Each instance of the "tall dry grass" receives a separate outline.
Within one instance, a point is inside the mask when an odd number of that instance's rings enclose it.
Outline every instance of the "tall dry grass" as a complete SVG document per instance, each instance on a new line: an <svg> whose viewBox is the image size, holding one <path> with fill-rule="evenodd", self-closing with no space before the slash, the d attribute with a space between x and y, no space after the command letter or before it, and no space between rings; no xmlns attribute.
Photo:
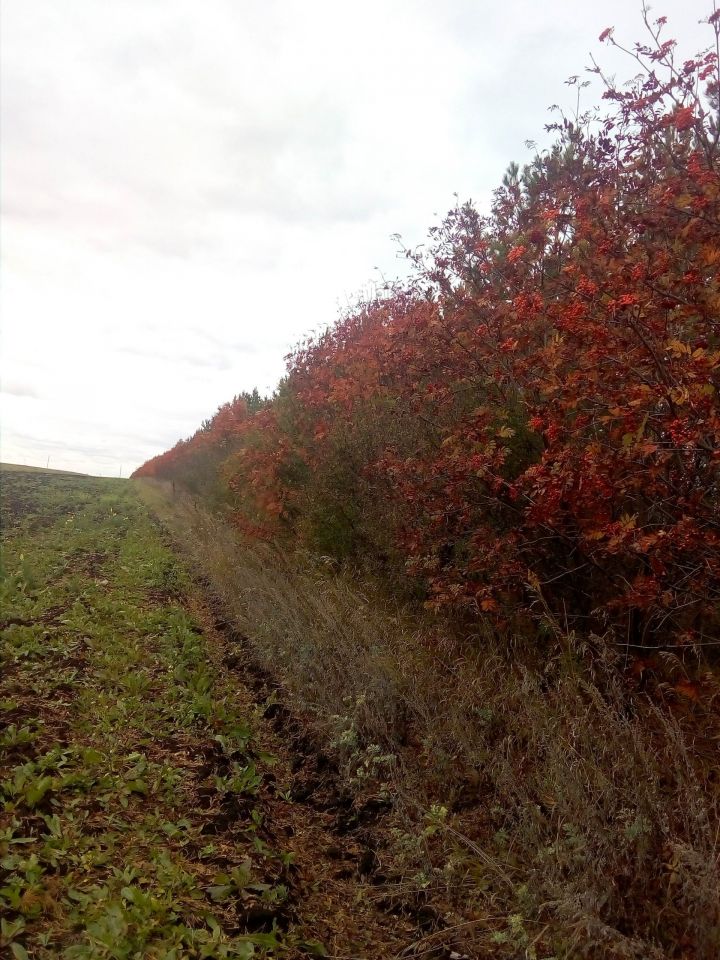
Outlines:
<svg viewBox="0 0 720 960"><path fill-rule="evenodd" d="M435 904L445 927L456 928L457 944L498 957L696 958L710 960L720 955L720 872L716 767L718 745L709 709L695 703L685 721L644 695L630 694L605 644L566 635L551 622L542 652L497 636L481 625L471 635L458 636L451 625L415 617L368 585L305 557L242 539L224 520L157 482L140 481L142 494L222 603L225 616L247 637L255 660L279 682L290 705L311 721L317 733L338 758L348 783L356 790L390 795L395 803L382 843L383 873L394 881L378 888L378 897L404 896ZM416 951L432 957L438 934L430 931Z"/></svg>

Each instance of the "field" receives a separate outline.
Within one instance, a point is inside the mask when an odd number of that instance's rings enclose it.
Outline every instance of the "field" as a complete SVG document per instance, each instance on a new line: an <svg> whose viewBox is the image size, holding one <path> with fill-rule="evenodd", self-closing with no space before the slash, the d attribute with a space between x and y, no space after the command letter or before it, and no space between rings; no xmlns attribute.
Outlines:
<svg viewBox="0 0 720 960"><path fill-rule="evenodd" d="M19 472L24 474L33 473L44 473L61 474L75 476L83 476L84 474L73 471L69 471L46 467L47 468L8 463L0 463L0 472L4 473Z"/></svg>
<svg viewBox="0 0 720 960"><path fill-rule="evenodd" d="M146 958L287 956L390 956L413 939L414 924L381 914L363 895L357 867L365 852L350 829L337 830L348 808L330 774L318 775L308 747L267 704L273 693L259 677L242 676L242 654L220 630L130 482L15 470L2 476L4 539L0 679L0 955L16 958Z"/></svg>

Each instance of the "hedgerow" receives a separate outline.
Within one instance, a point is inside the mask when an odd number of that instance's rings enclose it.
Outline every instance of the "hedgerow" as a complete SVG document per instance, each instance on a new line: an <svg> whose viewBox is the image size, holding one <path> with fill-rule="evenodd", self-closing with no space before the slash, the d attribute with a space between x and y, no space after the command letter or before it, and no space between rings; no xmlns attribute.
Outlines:
<svg viewBox="0 0 720 960"><path fill-rule="evenodd" d="M431 232L428 248L410 252L412 275L345 313L331 329L302 343L289 357L287 376L271 403L241 417L234 432L235 450L220 469L238 524L256 535L294 538L322 553L369 564L413 590L430 606L520 624L549 609L564 622L609 631L636 647L707 643L720 627L720 149L718 55L720 10L708 16L710 49L682 63L663 33L664 19L647 23L649 40L628 50L641 72L623 87L593 68L605 87L606 117L595 111L560 117L550 128L555 142L523 169L511 165L486 216L469 203L460 204ZM172 464L182 473L187 444L138 471L162 476ZM188 443L193 452L213 438L213 431ZM599 39L619 46L609 29Z"/></svg>

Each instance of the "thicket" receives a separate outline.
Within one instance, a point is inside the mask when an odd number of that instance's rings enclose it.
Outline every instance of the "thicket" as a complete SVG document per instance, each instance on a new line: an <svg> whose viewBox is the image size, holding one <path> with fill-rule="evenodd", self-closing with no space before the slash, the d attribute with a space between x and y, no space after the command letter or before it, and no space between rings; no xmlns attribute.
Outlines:
<svg viewBox="0 0 720 960"><path fill-rule="evenodd" d="M227 499L227 488L221 470L222 465L232 452L240 448L245 431L252 417L269 402L255 390L242 392L228 402L222 405L210 419L204 421L199 429L189 438L180 440L169 450L150 459L135 472L132 476L161 479L180 484L191 494L202 497L215 507L221 507Z"/></svg>
<svg viewBox="0 0 720 960"><path fill-rule="evenodd" d="M259 537L291 538L322 554L369 565L432 607L472 616L484 613L521 632L548 615L570 626L611 635L638 648L713 642L720 626L720 152L718 53L720 10L708 16L710 48L685 62L677 58L675 42L663 37L664 18L647 22L648 40L627 50L639 73L622 87L593 67L605 87L606 117L594 111L559 117L549 128L556 140L523 169L511 165L486 216L465 202L431 230L428 247L408 252L413 274L345 313L333 327L301 344L288 359L287 376L270 402L237 398L192 437L136 472L223 491L237 525ZM608 29L600 40L619 47Z"/></svg>

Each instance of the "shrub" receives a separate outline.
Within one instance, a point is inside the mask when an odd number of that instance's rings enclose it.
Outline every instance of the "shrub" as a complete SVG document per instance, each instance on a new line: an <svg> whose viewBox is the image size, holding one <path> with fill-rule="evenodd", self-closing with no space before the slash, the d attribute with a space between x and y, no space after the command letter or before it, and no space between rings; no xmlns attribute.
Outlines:
<svg viewBox="0 0 720 960"><path fill-rule="evenodd" d="M368 563L420 591L430 605L522 625L538 603L574 625L614 633L637 648L676 642L701 644L720 627L720 419L717 408L720 373L720 148L718 63L714 50L677 64L674 41L663 39L663 18L648 25L649 41L630 50L644 71L624 88L605 80L609 116L586 113L551 124L557 140L522 170L511 165L487 216L463 203L432 230L429 250L413 255L414 275L343 315L332 328L300 345L289 359L287 378L270 405L241 420L233 440L235 452L223 469L241 527L264 536L289 536L321 552ZM183 464L202 442L214 443L215 429L164 456ZM706 20L714 42L720 32L720 11ZM617 45L610 30L600 39Z"/></svg>

